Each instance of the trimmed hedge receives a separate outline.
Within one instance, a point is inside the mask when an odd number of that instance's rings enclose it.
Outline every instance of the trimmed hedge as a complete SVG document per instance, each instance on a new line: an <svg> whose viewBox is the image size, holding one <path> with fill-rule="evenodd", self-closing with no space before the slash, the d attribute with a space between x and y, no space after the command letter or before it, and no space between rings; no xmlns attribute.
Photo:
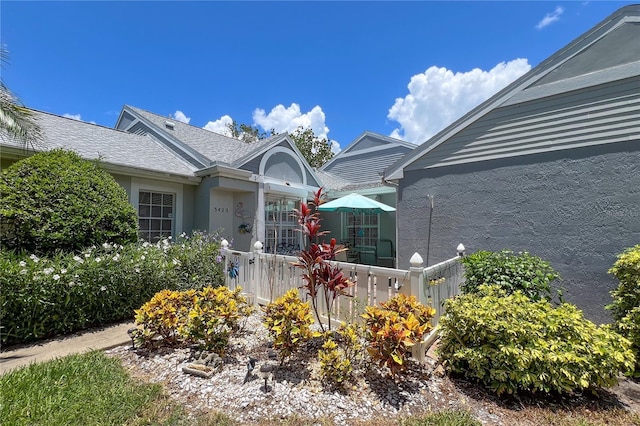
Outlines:
<svg viewBox="0 0 640 426"><path fill-rule="evenodd" d="M101 246L89 248L79 253L58 254L48 258L10 252L0 251L0 337L3 345L29 341L68 333L89 327L108 324L118 321L133 318L134 312L160 290L173 289L201 288L205 286L220 286L225 282L221 263L217 263L215 254L219 252L219 245L213 237L197 234L191 238L177 244L170 244L166 239L154 245L147 243L122 246L105 243Z"/></svg>
<svg viewBox="0 0 640 426"><path fill-rule="evenodd" d="M462 258L462 262L465 268L465 280L461 290L466 293L476 292L481 285L497 285L510 294L518 290L533 300L545 299L550 300L554 297L550 283L560 278L559 274L545 261L526 252L515 253L507 250L497 252L479 251Z"/></svg>
<svg viewBox="0 0 640 426"><path fill-rule="evenodd" d="M17 162L4 170L0 179L0 246L5 249L25 250L31 253L45 254L57 251L77 251L89 246L105 242L124 244L137 241L137 217L135 209L128 201L128 197L124 189L116 183L113 177L99 167L98 163L84 160L76 153L59 149L43 152Z"/></svg>
<svg viewBox="0 0 640 426"><path fill-rule="evenodd" d="M618 287L611 292L613 299L613 303L607 306L612 312L615 321L614 325L618 331L632 342L632 348L636 357L635 376L640 378L640 244L629 248L619 255L617 260L613 266L608 272L617 277L620 283Z"/></svg>
<svg viewBox="0 0 640 426"><path fill-rule="evenodd" d="M628 340L605 326L599 327L584 318L582 312L572 305L566 303L554 308L547 300L533 301L519 291L510 294L496 286L481 286L475 294L462 295L446 302L446 314L440 319L441 341L439 347L439 356L449 372L460 374L468 379L479 382L498 394L524 391L569 393L590 388L615 386L620 372L625 372L633 367L634 357Z"/></svg>

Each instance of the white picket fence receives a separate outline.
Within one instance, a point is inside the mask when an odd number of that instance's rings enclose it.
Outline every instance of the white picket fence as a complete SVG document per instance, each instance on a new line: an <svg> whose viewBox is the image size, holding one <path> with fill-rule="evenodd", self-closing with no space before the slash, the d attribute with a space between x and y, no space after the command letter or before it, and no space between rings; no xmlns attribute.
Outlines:
<svg viewBox="0 0 640 426"><path fill-rule="evenodd" d="M443 301L460 293L460 285L463 281L463 267L459 258L464 255L464 247L460 244L457 256L432 266L424 267L422 258L416 252L410 260L411 267L406 270L334 261L355 284L347 293L352 297L337 297L330 311L332 323L357 321L367 305L372 306L390 299L399 292L408 295L415 295L421 303L434 307L437 312L431 323L436 327L443 310ZM265 305L281 296L292 288L298 288L301 299L306 301L308 297L303 287L302 270L292 265L298 261L296 256L262 253L262 244L256 243L254 252L241 252L225 248L225 257L226 285L232 289L240 286L254 304ZM329 311L322 297L318 297L320 315L323 321L328 321ZM232 276L228 273L234 266L237 273Z"/></svg>

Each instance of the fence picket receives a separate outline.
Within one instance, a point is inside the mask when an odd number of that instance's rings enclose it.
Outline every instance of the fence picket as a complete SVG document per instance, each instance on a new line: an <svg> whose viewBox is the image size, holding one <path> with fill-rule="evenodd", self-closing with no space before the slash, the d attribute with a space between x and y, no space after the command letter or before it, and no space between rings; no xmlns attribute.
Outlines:
<svg viewBox="0 0 640 426"><path fill-rule="evenodd" d="M456 296L460 291L460 286L463 281L463 268L459 254L455 257L427 268L417 267L423 260L418 256L418 262L408 270L340 262L336 262L355 284L348 292L352 297L339 297L334 303L331 314L332 322L350 321L358 318L366 306L372 306L388 300L400 292L417 297L421 303L433 306L436 310L436 314L431 323L436 326L442 313L442 303L448 298ZM302 288L303 282L300 270L291 264L297 262L297 257L283 255L263 253L260 246L253 252L244 252L227 250L225 254L225 267L226 285L232 289L241 286L245 292L251 294L256 304L267 304L286 293L290 288L300 288L300 295L303 300L307 300L308 296ZM238 264L238 275L233 279L229 274L229 267L233 264ZM319 297L319 309L326 317L327 307L323 297ZM412 283L412 273L417 282L416 289Z"/></svg>

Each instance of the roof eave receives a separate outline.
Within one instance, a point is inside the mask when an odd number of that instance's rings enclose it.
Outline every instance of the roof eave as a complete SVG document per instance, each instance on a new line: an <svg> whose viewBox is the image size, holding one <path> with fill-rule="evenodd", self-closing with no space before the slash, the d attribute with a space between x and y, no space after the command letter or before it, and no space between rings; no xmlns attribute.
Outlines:
<svg viewBox="0 0 640 426"><path fill-rule="evenodd" d="M202 179L197 176L188 176L165 172L160 172L156 170L146 169L135 167L127 166L104 162L100 162L100 164L107 172L118 174L122 174L133 177L137 177L153 179L168 180L175 183L181 183L193 185L198 185Z"/></svg>
<svg viewBox="0 0 640 426"><path fill-rule="evenodd" d="M218 177L222 176L226 177L243 179L247 180L250 179L253 174L252 172L232 167L227 164L217 163L213 165L204 169L199 170L194 174L197 176L203 176Z"/></svg>

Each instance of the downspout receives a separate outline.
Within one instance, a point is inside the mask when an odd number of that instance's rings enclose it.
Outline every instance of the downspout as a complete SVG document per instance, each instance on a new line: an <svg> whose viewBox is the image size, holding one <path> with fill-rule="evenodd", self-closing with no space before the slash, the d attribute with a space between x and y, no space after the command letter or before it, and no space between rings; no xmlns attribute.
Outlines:
<svg viewBox="0 0 640 426"><path fill-rule="evenodd" d="M430 195L427 195L428 199L429 199L430 209L429 217L428 230L427 250L426 255L425 266L428 267L429 265L429 261L430 243L432 227L432 217L434 206L434 197Z"/></svg>

